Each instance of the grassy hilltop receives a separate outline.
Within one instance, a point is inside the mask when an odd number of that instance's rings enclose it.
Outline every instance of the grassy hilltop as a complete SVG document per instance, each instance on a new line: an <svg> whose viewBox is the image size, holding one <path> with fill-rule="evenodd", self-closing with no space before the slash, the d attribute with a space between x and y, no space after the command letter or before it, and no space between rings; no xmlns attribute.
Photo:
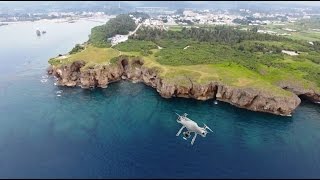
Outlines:
<svg viewBox="0 0 320 180"><path fill-rule="evenodd" d="M114 19L109 21L104 25L93 28L88 42L83 49L78 48L70 54L64 57L50 58L49 63L53 65L57 65L69 63L79 59L88 62L85 68L113 63L119 55L137 56L144 60L144 66L158 68L162 77L169 81L182 84L181 77L188 77L195 82L203 84L212 81L218 81L223 82L231 86L244 87L248 86L271 91L280 95L288 95L288 92L279 87L279 83L284 82L289 83L304 89L311 89L320 92L320 41L314 41L314 45L309 44L306 40L295 40L279 36L257 33L255 29L245 31L237 30L232 27L218 26L207 28L188 28L169 30L168 31L144 27L140 27L136 34L129 37L129 40L112 47L108 39L116 34L127 34L132 31L137 27L132 19L127 15L119 15ZM300 55L293 56L283 53L282 50L293 51Z"/></svg>

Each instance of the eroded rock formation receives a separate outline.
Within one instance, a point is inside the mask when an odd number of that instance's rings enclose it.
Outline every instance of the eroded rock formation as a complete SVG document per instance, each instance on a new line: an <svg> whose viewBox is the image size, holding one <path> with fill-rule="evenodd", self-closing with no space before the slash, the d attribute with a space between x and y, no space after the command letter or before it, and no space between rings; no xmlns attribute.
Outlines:
<svg viewBox="0 0 320 180"><path fill-rule="evenodd" d="M85 66L85 61L76 61L68 65L64 65L59 67L53 66L49 67L48 73L56 77L58 85L67 86L81 86L82 88L99 87L107 87L108 84L123 79L127 79L136 82L142 82L156 89L159 94L164 98L177 97L192 98L202 100L215 99L229 103L238 107L256 111L266 112L274 114L287 116L291 114L301 101L297 95L302 95L302 94L315 101L320 101L319 94L312 92L304 92L293 89L291 95L287 96L276 96L265 91L252 88L241 88L229 86L221 83L213 81L207 84L198 84L193 82L189 79L190 83L182 85L173 83L160 77L156 68L148 68L143 65L143 61L139 59L129 59L125 57L120 57L117 63L82 69L81 68Z"/></svg>

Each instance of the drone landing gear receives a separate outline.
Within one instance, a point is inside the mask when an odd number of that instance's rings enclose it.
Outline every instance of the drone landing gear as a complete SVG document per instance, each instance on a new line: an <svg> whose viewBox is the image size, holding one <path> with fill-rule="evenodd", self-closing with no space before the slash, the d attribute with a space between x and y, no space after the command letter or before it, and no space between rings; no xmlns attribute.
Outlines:
<svg viewBox="0 0 320 180"><path fill-rule="evenodd" d="M192 146L197 136L196 132L191 142L191 144Z"/></svg>
<svg viewBox="0 0 320 180"><path fill-rule="evenodd" d="M186 139L191 137L191 132L189 131L185 131L187 132L183 132L183 139L188 140ZM197 136L197 133L193 133L195 134L193 138L192 137L191 145L193 145Z"/></svg>
<svg viewBox="0 0 320 180"><path fill-rule="evenodd" d="M177 136L179 136L181 132L185 127L186 126L182 126L181 128L176 135Z"/></svg>

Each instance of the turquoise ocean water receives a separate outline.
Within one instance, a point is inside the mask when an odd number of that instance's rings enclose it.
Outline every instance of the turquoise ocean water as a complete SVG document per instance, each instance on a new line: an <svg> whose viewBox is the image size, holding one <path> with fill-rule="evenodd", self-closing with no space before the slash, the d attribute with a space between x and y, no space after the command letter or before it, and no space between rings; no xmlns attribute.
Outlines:
<svg viewBox="0 0 320 180"><path fill-rule="evenodd" d="M83 21L73 23L61 23L47 22L19 23L0 27L1 42L0 47L0 172L0 178L19 178L23 177L36 178L99 178L103 177L136 178L164 178L168 177L179 178L276 178L320 178L320 106L304 102L296 110L292 117L283 117L240 109L220 101L216 106L211 100L202 102L190 99L176 98L162 99L155 90L140 83L135 84L127 81L112 84L106 89L85 90L80 88L55 87L53 78L47 77L45 71L48 59L60 53L66 53L76 44L86 41L91 28L102 23ZM215 131L204 138L198 136L193 146L190 145L190 139L186 141L180 137L174 136L180 128L175 113L186 113L199 124L205 123ZM35 28L45 29L47 33L40 37L36 37Z"/></svg>

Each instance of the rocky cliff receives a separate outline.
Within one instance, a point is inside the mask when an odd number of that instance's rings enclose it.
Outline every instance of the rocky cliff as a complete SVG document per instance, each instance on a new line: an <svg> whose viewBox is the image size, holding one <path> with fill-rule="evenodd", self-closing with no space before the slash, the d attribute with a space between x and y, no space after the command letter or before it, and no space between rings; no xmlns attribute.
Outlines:
<svg viewBox="0 0 320 180"><path fill-rule="evenodd" d="M159 71L155 68L147 68L141 59L130 59L126 57L119 57L119 60L115 63L108 65L101 65L96 67L86 68L81 68L85 66L85 61L76 61L68 65L58 66L49 66L48 73L56 77L58 85L69 86L81 86L82 88L99 87L107 87L108 84L123 79L127 79L136 82L142 82L155 88L160 95L165 98L176 97L194 98L195 99L202 100L215 99L229 103L238 107L256 111L266 112L274 114L287 116L291 114L301 101L298 96L304 96L315 102L320 101L319 94L313 92L291 89L291 96L276 96L273 94L266 91L250 88L239 88L213 81L207 84L199 84L190 80L188 84L184 84L182 85L173 83L159 76ZM283 84L283 88L285 89L288 87Z"/></svg>

